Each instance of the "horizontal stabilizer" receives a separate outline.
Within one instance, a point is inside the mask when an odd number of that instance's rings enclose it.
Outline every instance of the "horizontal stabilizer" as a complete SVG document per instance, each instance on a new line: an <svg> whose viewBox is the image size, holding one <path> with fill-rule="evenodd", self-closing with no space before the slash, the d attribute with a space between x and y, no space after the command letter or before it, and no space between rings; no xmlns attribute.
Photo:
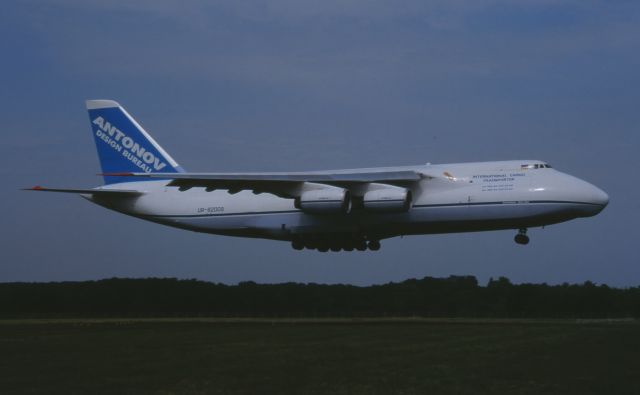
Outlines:
<svg viewBox="0 0 640 395"><path fill-rule="evenodd" d="M64 193L72 193L85 195L104 196L139 196L143 194L142 192L133 190L102 189L77 189L55 188L47 188L40 186L35 186L31 188L25 188L22 190L33 191L55 192Z"/></svg>

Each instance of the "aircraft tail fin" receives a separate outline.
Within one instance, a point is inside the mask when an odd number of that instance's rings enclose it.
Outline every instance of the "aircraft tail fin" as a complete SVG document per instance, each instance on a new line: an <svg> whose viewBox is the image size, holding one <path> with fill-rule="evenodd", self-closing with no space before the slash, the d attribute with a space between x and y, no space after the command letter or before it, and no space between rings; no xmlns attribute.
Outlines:
<svg viewBox="0 0 640 395"><path fill-rule="evenodd" d="M125 109L116 102L111 100L88 100L86 104L90 120L105 184L109 184L141 180L136 178L110 176L109 173L143 172L148 173L160 172L165 173L177 173L184 172L183 168L163 149Z"/></svg>

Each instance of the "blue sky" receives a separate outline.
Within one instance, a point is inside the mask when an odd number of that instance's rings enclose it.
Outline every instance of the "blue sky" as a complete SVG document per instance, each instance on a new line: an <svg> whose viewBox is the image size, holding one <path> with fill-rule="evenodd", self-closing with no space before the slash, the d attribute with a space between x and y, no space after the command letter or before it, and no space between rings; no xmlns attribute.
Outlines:
<svg viewBox="0 0 640 395"><path fill-rule="evenodd" d="M503 275L517 282L581 282L587 280L618 286L640 285L640 264L636 247L640 214L638 175L640 110L640 3L632 1L379 1L137 1L52 0L48 1L8 1L0 15L2 89L0 115L3 122L0 171L6 184L0 193L3 218L0 281L82 280L117 276L194 278L230 283L246 280L262 282L296 281L365 284L397 281L412 277L472 274L482 280ZM38 184L67 187L89 187L102 183L84 104L88 98L109 98L121 102L184 168L193 171L284 171L527 158L546 160L560 170L590 181L608 192L612 203L597 217L531 230L532 243L524 248L513 243L511 231L388 239L379 253L324 254L292 251L287 243L210 236L168 228L116 214L72 196L20 192L18 188Z"/></svg>

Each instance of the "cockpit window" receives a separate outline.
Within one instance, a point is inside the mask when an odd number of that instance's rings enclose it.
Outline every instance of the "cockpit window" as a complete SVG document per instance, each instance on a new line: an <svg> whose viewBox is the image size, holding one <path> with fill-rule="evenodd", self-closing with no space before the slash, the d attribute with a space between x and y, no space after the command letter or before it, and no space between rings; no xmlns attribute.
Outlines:
<svg viewBox="0 0 640 395"><path fill-rule="evenodd" d="M544 164L523 164L521 165L521 169L536 169L551 168L551 166L543 163Z"/></svg>

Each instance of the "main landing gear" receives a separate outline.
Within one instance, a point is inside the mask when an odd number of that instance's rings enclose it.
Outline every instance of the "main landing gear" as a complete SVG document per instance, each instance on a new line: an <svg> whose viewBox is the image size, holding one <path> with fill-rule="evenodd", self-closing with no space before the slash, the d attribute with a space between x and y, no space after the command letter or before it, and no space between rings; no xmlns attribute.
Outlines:
<svg viewBox="0 0 640 395"><path fill-rule="evenodd" d="M530 239L529 238L526 234L528 229L524 228L520 229L518 234L516 235L514 239L517 244L525 245L529 243Z"/></svg>
<svg viewBox="0 0 640 395"><path fill-rule="evenodd" d="M368 246L369 250L374 251L378 251L381 247L381 245L379 241L377 240L372 240L368 242Z"/></svg>
<svg viewBox="0 0 640 395"><path fill-rule="evenodd" d="M323 239L308 239L308 240L296 238L291 243L292 248L296 250L310 249L322 252L326 252L330 250L334 252L345 251L367 251L365 250L377 251L381 249L381 244L379 240L365 240L364 238L358 239L333 239L329 240Z"/></svg>

